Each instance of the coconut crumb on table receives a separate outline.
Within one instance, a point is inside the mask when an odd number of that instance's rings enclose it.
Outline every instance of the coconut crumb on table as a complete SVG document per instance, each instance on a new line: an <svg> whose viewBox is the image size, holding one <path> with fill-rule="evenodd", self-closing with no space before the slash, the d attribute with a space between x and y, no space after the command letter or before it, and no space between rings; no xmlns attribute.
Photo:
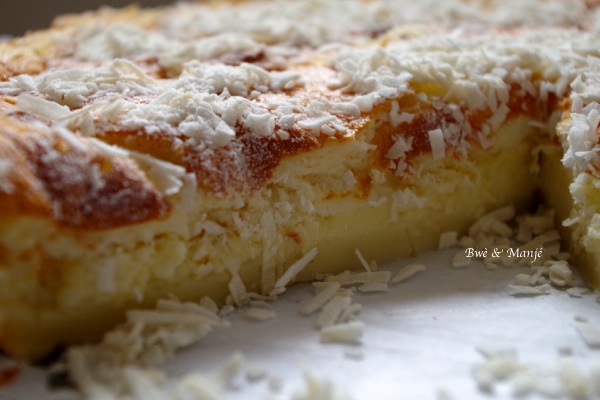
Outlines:
<svg viewBox="0 0 600 400"><path fill-rule="evenodd" d="M589 363L569 355L564 355L557 359L555 365L525 363L519 360L514 349L507 350L480 351L484 357L484 361L475 365L472 372L479 390L487 394L492 395L502 387L509 387L513 398L521 398L532 395L538 395L551 398L591 400L600 396L600 387L598 383L600 359L595 362Z"/></svg>
<svg viewBox="0 0 600 400"><path fill-rule="evenodd" d="M589 348L600 349L600 329L592 324L586 319L580 319L576 318L575 326L580 335Z"/></svg>
<svg viewBox="0 0 600 400"><path fill-rule="evenodd" d="M313 313L321 309L339 290L342 286L337 282L327 282L322 285L315 286L315 288L319 288L317 294L304 304L300 311L300 313L304 315L308 315Z"/></svg>
<svg viewBox="0 0 600 400"><path fill-rule="evenodd" d="M365 272L354 273L347 271L337 275L326 276L323 281L313 283L316 294L301 307L300 314L307 315L320 311L315 321L315 325L323 342L352 343L359 343L365 329L365 324L357 319L357 315L362 311L362 305L352 302L354 291L354 286L358 285L356 290L363 293L382 292L388 292L391 273L390 271L374 271L369 269ZM402 279L406 279L412 275L422 270L422 266L410 266L399 275ZM358 249L355 254L360 255ZM342 288L348 286L351 288Z"/></svg>
<svg viewBox="0 0 600 400"><path fill-rule="evenodd" d="M229 282L232 293L226 305L220 307L207 297L196 303L182 303L172 299L159 302L156 310L134 310L129 313L128 324L107 335L104 342L95 347L76 347L69 351L68 362L69 370L82 393L97 396L109 395L118 398L141 394L147 398L170 398L174 391L199 398L223 398L229 382L246 368L246 381L251 382L268 379L270 387L281 386L282 382L263 369L251 370L245 366L242 355L234 355L224 367L210 376L192 372L180 378L169 378L159 369L154 367L173 357L177 350L199 340L212 330L229 326L224 316L239 311L241 316L261 321L277 317L269 304L278 298L276 293L266 296L248 292L237 275ZM355 252L366 271L344 273L324 277L322 281L313 282L314 295L299 308L299 315L318 314L314 321L321 343L359 344L368 326L357 318L363 307L353 301L356 292L390 291L389 283L404 282L427 269L424 264L410 263L401 268L377 271L375 263L368 263L357 248ZM489 350L480 350L486 360L473 368L473 375L481 391L492 393L498 385L509 384L517 397L536 393L549 396L560 396L564 394L600 393L594 382L581 377L600 377L600 366L585 373L572 368L573 360L561 363L560 375L552 385L536 374L536 370L518 360L515 352L496 352ZM442 241L452 247L484 243L505 246L508 239L518 244L518 234L528 247L556 243L557 237L546 218L516 218L521 222L508 237L506 228L511 226L511 208L488 214L470 229L477 237L464 236L460 238L451 231ZM554 289L563 289L572 297L582 297L589 289L578 286L565 255L553 248L550 256L537 265L524 258L512 263L493 264L511 268L519 264L529 266L528 272L516 274L513 284L509 285L512 296L531 296L548 294ZM600 347L600 332L588 322L578 318L575 327L590 348ZM283 293L284 289L317 253L313 248L278 281L278 294ZM308 379L309 390L296 398L301 399L308 393L330 393L332 389ZM357 361L364 358L364 350L346 350L344 357ZM449 264L455 267L456 256L465 250L459 250ZM451 398L448 392L443 392L439 398ZM478 261L488 262L489 258L480 257ZM563 359L573 353L562 353ZM102 352L110 347L108 354ZM469 264L475 258L468 258Z"/></svg>
<svg viewBox="0 0 600 400"><path fill-rule="evenodd" d="M358 286L357 290L360 292L389 292L389 287L387 283L385 282L368 282Z"/></svg>
<svg viewBox="0 0 600 400"><path fill-rule="evenodd" d="M591 291L588 288L584 287L571 287L573 288L569 288L565 291L572 297L581 297Z"/></svg>
<svg viewBox="0 0 600 400"><path fill-rule="evenodd" d="M303 390L296 393L292 396L292 400L350 400L354 398L346 391L345 386L333 383L333 381L321 378L317 378L313 373L307 370L304 375L304 382L305 386Z"/></svg>
<svg viewBox="0 0 600 400"><path fill-rule="evenodd" d="M276 317L278 315L274 311L266 308L258 307L249 307L244 312L244 318L260 321L265 321Z"/></svg>
<svg viewBox="0 0 600 400"><path fill-rule="evenodd" d="M321 329L326 327L335 325L342 314L345 308L349 307L351 303L351 296L337 294L327 302L323 307L320 312L315 321L315 328Z"/></svg>
<svg viewBox="0 0 600 400"><path fill-rule="evenodd" d="M572 267L569 263L570 254L560 251L560 236L554 224L554 210L543 210L535 214L524 214L515 217L515 210L511 207L506 207L485 215L472 224L466 235L458 238L455 245L462 248L455 252L450 265L455 268L465 268L471 266L474 260L482 261L486 269L493 270L500 267L528 266L531 273L518 272L513 283L508 286L514 296L535 296L549 294L552 288L564 289L571 297L580 297L589 291L573 272Z"/></svg>
<svg viewBox="0 0 600 400"><path fill-rule="evenodd" d="M391 278L390 283L397 283L402 282L421 272L426 270L428 268L422 264L411 264L413 263L407 265L402 268Z"/></svg>
<svg viewBox="0 0 600 400"><path fill-rule="evenodd" d="M324 327L320 330L320 337L322 341L327 342L350 343L358 343L362 337L364 332L365 326L364 322L356 320L354 321L346 322Z"/></svg>

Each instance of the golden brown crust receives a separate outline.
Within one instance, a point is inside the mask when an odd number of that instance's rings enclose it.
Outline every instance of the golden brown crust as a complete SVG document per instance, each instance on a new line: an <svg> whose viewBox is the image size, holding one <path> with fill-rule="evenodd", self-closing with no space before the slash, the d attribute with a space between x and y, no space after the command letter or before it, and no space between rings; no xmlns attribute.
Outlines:
<svg viewBox="0 0 600 400"><path fill-rule="evenodd" d="M236 137L228 146L218 147L189 140L183 135L175 136L159 132L148 134L141 130L131 131L123 130L116 124L104 132L98 132L97 137L107 143L138 152L178 165L195 174L199 185L203 188L218 195L224 195L233 191L258 190L266 183L283 158L318 149L328 142L349 139L374 116L389 113L390 102L386 102L360 117L339 116L348 130L346 135L316 136L307 130L296 127L288 132L290 138L282 139L278 136L258 137L240 126L236 128ZM40 133L14 145L21 151L20 157L27 159L31 176L35 176L49 200L42 201L43 195L35 195L37 202L24 201L21 206L33 209L33 204L46 204L46 208L57 208L52 202L61 199L59 209L69 210L61 221L73 226L102 229L164 216L168 207L165 199L142 183L141 172L133 165L104 165L106 161L99 160L90 154L75 156L73 173L82 176L82 182L65 187L52 183L61 181L61 176L45 172L48 166L41 163L48 153L54 151L58 143L41 145ZM401 109L416 115L413 121L402 123L401 135L412 140L412 149L406 152L406 160L409 165L415 159L432 151L427 132L440 126L460 123L430 104L419 102L413 94L398 99ZM271 101L290 100L305 106L314 100L343 102L352 99L351 95L328 87L327 83L336 73L331 67L317 65L296 67L308 82L305 86L278 93L262 94L256 101L266 104ZM530 96L513 96L509 105L512 116L526 113L536 119L547 118L552 108L551 102L541 102ZM387 155L399 131L395 128L387 129L381 128L374 142L377 146L376 166L383 170L388 169L389 159ZM472 131L463 130L464 140L476 145L477 133L491 114L489 110L473 112L463 109ZM111 174L105 174L106 186L92 197L88 193L92 185L89 168L85 167L87 162L98 165L101 171L110 170ZM127 178L133 180L128 184L143 190L136 191L139 197L132 197L130 204L125 197L121 206L116 206L111 199L124 188L119 186L119 182ZM446 156L457 157L464 155L449 143ZM70 158L62 157L64 167L70 164ZM135 98L136 102L149 102L153 99ZM73 154L73 149L67 149L64 154ZM22 204L16 197L11 203ZM138 180L130 178L138 173ZM86 214L81 209L93 210ZM59 170L58 164L52 169ZM14 191L20 195L24 191ZM134 207L136 200L140 206ZM276 125L275 132L281 129Z"/></svg>
<svg viewBox="0 0 600 400"><path fill-rule="evenodd" d="M28 214L49 215L51 211L48 197L30 167L30 162L15 143L8 135L2 134L0 137L0 159L7 160L13 164L16 168L11 168L6 178L10 183L10 191L20 195L12 195L4 191L0 191L0 212L5 216L13 215ZM12 121L8 121L5 117L0 117L3 125L2 129L3 133L10 129Z"/></svg>
<svg viewBox="0 0 600 400"><path fill-rule="evenodd" d="M9 188L1 194L3 200L0 209L5 217L21 216L25 214L41 214L53 218L58 224L81 229L105 229L163 217L168 213L169 206L162 194L157 191L133 161L124 157L110 157L101 153L98 149L81 139L77 147L61 138L30 125L20 124L4 115L0 115L0 154L4 161L18 166L10 169L8 178Z"/></svg>

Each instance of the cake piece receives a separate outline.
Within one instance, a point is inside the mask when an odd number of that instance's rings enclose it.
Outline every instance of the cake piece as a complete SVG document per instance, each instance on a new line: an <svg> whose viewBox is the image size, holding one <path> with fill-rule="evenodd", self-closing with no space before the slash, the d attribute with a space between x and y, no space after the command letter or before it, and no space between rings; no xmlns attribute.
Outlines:
<svg viewBox="0 0 600 400"><path fill-rule="evenodd" d="M183 4L160 9L105 10L58 19L53 27L0 45L0 348L14 357L37 360L54 348L94 340L123 319L127 308L151 306L170 295L186 301L206 297L243 304L249 291L267 295L280 293L289 283L362 267L355 252L380 263L436 249L443 231L465 232L480 216L508 204L521 211L536 205L538 190L544 194L544 203L556 208L559 224L566 219L562 233L592 285L599 285L595 171L597 157L599 36L592 25L594 10L579 2L519 2L519 8L486 2L444 2L442 7L406 2L297 1L286 5L269 2Z"/></svg>

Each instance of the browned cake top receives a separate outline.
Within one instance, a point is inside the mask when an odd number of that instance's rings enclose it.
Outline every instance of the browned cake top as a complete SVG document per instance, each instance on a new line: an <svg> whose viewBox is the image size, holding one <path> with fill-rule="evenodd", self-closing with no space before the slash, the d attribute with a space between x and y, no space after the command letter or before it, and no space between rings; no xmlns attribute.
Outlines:
<svg viewBox="0 0 600 400"><path fill-rule="evenodd" d="M283 158L313 150L331 142L357 139L364 125L376 121L383 124L375 138L374 165L400 179L411 174L415 157L430 153L435 158L467 156L470 147L491 147L496 129L510 116L525 113L542 121L549 117L559 100L570 94L569 84L596 63L600 41L585 20L586 6L579 2L544 2L547 12L523 20L523 9L542 3L522 1L520 12L498 16L493 2L453 3L442 7L446 17L433 25L425 17L428 5L397 5L403 2L312 3L298 2L282 9L264 3L236 5L237 14L222 6L182 5L162 10L142 11L132 8L119 12L110 11L59 20L53 30L0 45L0 175L0 210L6 214L43 213L68 226L93 229L113 227L166 216L170 207L168 198L190 182L215 195L223 197L234 191L254 191L263 187ZM312 21L299 28L296 20Z"/></svg>

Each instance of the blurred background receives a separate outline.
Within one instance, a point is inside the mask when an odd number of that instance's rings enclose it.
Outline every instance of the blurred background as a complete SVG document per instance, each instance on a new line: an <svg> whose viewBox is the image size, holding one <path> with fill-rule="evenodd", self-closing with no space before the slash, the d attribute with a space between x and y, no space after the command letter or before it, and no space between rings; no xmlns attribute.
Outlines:
<svg viewBox="0 0 600 400"><path fill-rule="evenodd" d="M74 12L79 12L87 10L96 9L104 5L114 7L123 7L132 3L135 3L141 6L155 6L169 4L175 0L62 0L1 0L0 11L0 35L7 35L18 36L22 35L29 30L41 29L49 26L56 15Z"/></svg>

